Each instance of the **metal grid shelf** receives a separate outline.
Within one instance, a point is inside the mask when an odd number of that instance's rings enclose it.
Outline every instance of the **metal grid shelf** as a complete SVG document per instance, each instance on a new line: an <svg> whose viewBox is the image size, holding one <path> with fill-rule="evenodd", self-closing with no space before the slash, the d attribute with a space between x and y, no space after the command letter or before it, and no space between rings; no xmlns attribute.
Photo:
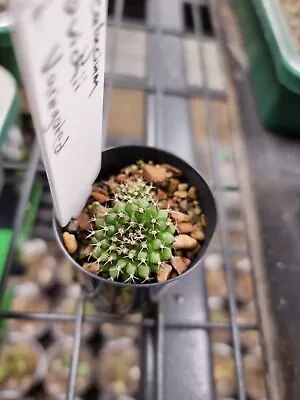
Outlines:
<svg viewBox="0 0 300 400"><path fill-rule="evenodd" d="M188 104L180 101L195 95L203 98L210 147L212 156L212 185L218 206L221 247L210 251L218 251L223 255L225 262L225 271L229 294L230 323L209 323L207 296L203 269L199 269L192 282L183 280L179 291L182 298L189 298L192 291L193 307L186 312L191 302L179 309L174 303L174 297L177 289L170 292L154 309L154 313L145 317L140 325L143 330L143 362L140 398L144 400L180 400L184 398L211 400L216 398L213 380L212 351L209 334L212 329L230 330L232 333L236 374L238 384L236 398L240 400L247 400L244 378L240 337L240 331L259 329L256 324L237 324L236 318L237 310L237 302L232 264L232 255L239 254L250 256L248 247L232 249L228 236L229 228L223 198L226 192L239 190L238 186L223 186L219 170L217 128L213 115L212 102L217 99L223 101L227 100L227 93L211 90L208 85L208 73L204 57L203 40L203 26L197 2L193 1L187 2L192 13L194 32L190 33L169 29L158 23L124 21L124 0L116 0L113 16L109 18L109 24L113 29L113 50L111 70L106 77L106 87L104 111L104 130L107 134L111 94L114 87L133 88L143 90L148 96L148 121L146 129L146 143L150 146L154 145L177 153L197 168L197 159L192 132L192 121L189 108L185 111L188 116L187 126L180 137L176 131L173 138L165 132L164 121L164 102L167 97L179 99L179 106ZM155 81L151 85L141 80L117 75L115 71L120 27L142 28L155 37L155 49L152 45L150 57L158 62L162 57L162 40L165 34L177 37L192 36L198 40L198 56L204 85L200 88L187 87L181 90L166 87L159 68L155 69ZM74 322L74 346L70 369L67 400L74 399L75 381L82 333L81 330L83 321L93 324L100 324L106 322L117 324L138 325L133 322L100 317L87 317L83 316L84 298L82 294L78 301L76 315L32 313L0 312L0 318L13 318L55 322ZM36 140L33 145L28 163L4 162L4 168L10 170L25 171L22 195L19 201L13 227L13 236L0 286L0 295L4 294L8 276L12 266L17 236L24 217L32 186L38 173L44 173ZM173 381L177 381L176 368L173 364L175 352L178 361L185 365L185 359L190 356L186 349L195 343L196 338L195 352L201 348L201 359L198 380L203 387L199 393L192 391L189 397L183 397L175 384L171 387L169 378L165 378L165 372L170 368L173 373ZM155 20L160 21L160 0L148 0L147 7L156 16ZM184 346L179 336L182 332L192 332ZM177 340L181 349L174 348L170 350L170 343ZM195 380L185 383L185 388L194 384Z"/></svg>

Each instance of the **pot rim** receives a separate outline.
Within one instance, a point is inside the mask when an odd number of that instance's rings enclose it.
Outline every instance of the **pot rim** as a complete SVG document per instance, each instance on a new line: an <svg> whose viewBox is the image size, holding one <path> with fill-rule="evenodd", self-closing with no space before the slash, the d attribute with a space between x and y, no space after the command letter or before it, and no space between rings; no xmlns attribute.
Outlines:
<svg viewBox="0 0 300 400"><path fill-rule="evenodd" d="M108 280L92 273L84 269L83 266L76 262L66 249L63 243L59 230L61 229L56 218L55 211L53 207L52 221L55 238L66 257L72 262L72 264L78 268L88 276L106 284L126 288L159 288L169 283L174 282L185 276L197 267L197 266L202 259L214 235L217 221L217 215L216 204L211 190L206 181L199 172L185 161L176 155L156 147L152 147L139 145L127 145L125 146L121 146L111 147L103 151L102 154L107 153L111 151L122 150L126 152L126 149L136 149L137 154L141 154L144 149L145 150L151 149L167 157L171 157L176 159L183 165L183 169L190 170L202 183L204 187L206 187L207 191L211 198L211 204L213 209L211 226L213 227L211 237L204 241L204 244L195 258L191 263L190 267L183 274L164 282L142 283L127 283ZM144 157L141 155L141 160Z"/></svg>

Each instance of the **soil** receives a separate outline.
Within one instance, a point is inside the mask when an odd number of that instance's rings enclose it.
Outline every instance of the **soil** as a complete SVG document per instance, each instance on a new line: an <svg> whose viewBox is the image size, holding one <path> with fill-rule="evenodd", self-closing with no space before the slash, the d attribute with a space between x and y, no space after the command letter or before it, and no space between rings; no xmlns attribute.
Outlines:
<svg viewBox="0 0 300 400"><path fill-rule="evenodd" d="M97 229L95 222L95 214L101 215L102 211L115 204L116 195L124 183L142 181L151 187L151 192L158 208L168 212L168 223L174 225L176 229L174 234L175 240L172 246L172 258L161 264L156 271L151 270L150 282L162 282L176 277L184 273L200 250L205 237L206 217L202 211L196 188L188 183L183 176L182 171L168 164L155 165L151 162L139 161L135 164L123 168L117 176L111 176L108 180L95 183L85 208L77 218L72 219L64 230L63 237L64 244L68 252L88 271L106 278L110 278L103 270L101 263L91 257L93 243L90 233ZM113 280L124 281L119 276ZM134 281L142 284L142 279L138 279Z"/></svg>

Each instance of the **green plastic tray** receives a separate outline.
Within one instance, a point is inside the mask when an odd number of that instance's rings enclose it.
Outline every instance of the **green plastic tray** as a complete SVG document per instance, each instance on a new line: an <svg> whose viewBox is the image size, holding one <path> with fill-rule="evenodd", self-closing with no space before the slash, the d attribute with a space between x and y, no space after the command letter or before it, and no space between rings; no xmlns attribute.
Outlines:
<svg viewBox="0 0 300 400"><path fill-rule="evenodd" d="M279 81L289 89L294 92L300 94L300 55L297 49L286 19L282 10L281 10L279 1L275 0L252 0L252 3L256 11L262 26L263 31L269 46L277 75Z"/></svg>
<svg viewBox="0 0 300 400"><path fill-rule="evenodd" d="M15 78L19 86L21 86L21 78L13 47L11 37L11 25L8 13L5 10L0 13L0 64L10 72Z"/></svg>
<svg viewBox="0 0 300 400"><path fill-rule="evenodd" d="M280 8L279 2L275 0L233 0L233 4L237 14L250 64L250 74L258 111L262 121L266 128L282 133L300 133L300 56L297 50L286 20Z"/></svg>
<svg viewBox="0 0 300 400"><path fill-rule="evenodd" d="M3 270L8 253L9 248L12 237L12 231L9 229L0 229L0 279L2 276ZM8 311L10 310L13 294L11 289L7 289L1 301L0 306L1 311ZM7 319L0 319L0 345L1 345L3 338L4 333L7 328Z"/></svg>
<svg viewBox="0 0 300 400"><path fill-rule="evenodd" d="M5 69L0 65L0 86L1 90L0 99L0 152L3 144L7 136L7 134L10 128L16 121L19 114L20 108L20 99L18 90L16 82L12 75ZM1 152L0 155L0 195L4 181L4 173L2 167L2 163ZM1 54L1 48L0 51Z"/></svg>

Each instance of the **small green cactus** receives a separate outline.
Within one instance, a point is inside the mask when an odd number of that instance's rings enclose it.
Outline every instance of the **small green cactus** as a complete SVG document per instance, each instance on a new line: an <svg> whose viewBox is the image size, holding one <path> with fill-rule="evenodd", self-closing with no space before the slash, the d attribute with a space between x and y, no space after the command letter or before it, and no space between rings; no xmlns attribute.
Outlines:
<svg viewBox="0 0 300 400"><path fill-rule="evenodd" d="M138 181L129 181L119 186L115 194L115 202L112 208L106 208L103 217L93 219L95 227L89 236L94 247L91 256L99 265L99 273L108 279L126 282L147 281L156 275L163 262L170 260L172 256L172 245L174 241L175 225L168 219L168 210L162 210L157 206L152 193L152 186L138 179Z"/></svg>

